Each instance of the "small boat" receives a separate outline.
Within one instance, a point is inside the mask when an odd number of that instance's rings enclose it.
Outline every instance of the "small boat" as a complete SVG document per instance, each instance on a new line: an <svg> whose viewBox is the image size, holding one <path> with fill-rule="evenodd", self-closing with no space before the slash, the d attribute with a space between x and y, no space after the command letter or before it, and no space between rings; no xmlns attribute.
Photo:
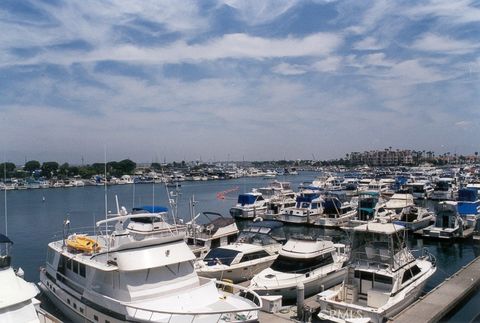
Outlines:
<svg viewBox="0 0 480 323"><path fill-rule="evenodd" d="M267 208L267 204L268 200L263 197L262 193L255 190L248 193L238 195L238 200L236 205L230 209L230 213L232 217L240 219L252 219L265 213Z"/></svg>
<svg viewBox="0 0 480 323"><path fill-rule="evenodd" d="M403 226L408 230L415 231L428 227L435 219L434 213L430 211L426 208L414 206L411 206L403 209L400 215L400 219L392 222L394 223Z"/></svg>
<svg viewBox="0 0 480 323"><path fill-rule="evenodd" d="M291 300L296 298L296 287L300 281L303 283L305 288L305 298L341 283L346 270L344 266L348 258L345 252L345 245L339 244L335 244L331 241L314 239L305 237L293 237L288 240L279 253L279 257L274 261L271 267L264 270L253 277L249 287L260 295L282 295L282 300Z"/></svg>
<svg viewBox="0 0 480 323"><path fill-rule="evenodd" d="M293 207L285 208L282 213L277 216L277 220L287 223L298 224L310 224L323 213L323 209L322 205L323 201L318 191L314 191L309 189L306 189L299 193L299 194L296 198L296 205Z"/></svg>
<svg viewBox="0 0 480 323"><path fill-rule="evenodd" d="M340 227L348 225L349 221L355 217L357 213L356 207L349 201L347 201L345 194L334 193L330 193L323 197L323 212L320 217L317 218L314 223L316 225L333 228L334 227L340 228Z"/></svg>
<svg viewBox="0 0 480 323"><path fill-rule="evenodd" d="M82 235L72 234L74 235L70 235L66 241L67 246L75 250L81 251L82 252L91 253L100 251L101 247L98 244L95 239Z"/></svg>

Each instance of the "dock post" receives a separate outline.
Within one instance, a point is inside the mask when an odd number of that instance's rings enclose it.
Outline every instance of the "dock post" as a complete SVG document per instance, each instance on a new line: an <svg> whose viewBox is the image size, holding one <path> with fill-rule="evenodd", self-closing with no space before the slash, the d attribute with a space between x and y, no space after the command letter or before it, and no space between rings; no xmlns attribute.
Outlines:
<svg viewBox="0 0 480 323"><path fill-rule="evenodd" d="M297 318L301 321L303 321L303 312L304 304L305 288L304 284L301 281L297 286Z"/></svg>

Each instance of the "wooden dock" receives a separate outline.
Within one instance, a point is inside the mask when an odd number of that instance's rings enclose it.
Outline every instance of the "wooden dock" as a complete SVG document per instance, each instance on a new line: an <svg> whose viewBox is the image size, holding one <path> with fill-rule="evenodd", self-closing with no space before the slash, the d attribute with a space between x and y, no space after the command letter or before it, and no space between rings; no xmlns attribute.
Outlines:
<svg viewBox="0 0 480 323"><path fill-rule="evenodd" d="M472 292L476 287L480 285L480 257L477 258L465 266L431 291L390 320L396 323L429 322L437 322L445 316Z"/></svg>

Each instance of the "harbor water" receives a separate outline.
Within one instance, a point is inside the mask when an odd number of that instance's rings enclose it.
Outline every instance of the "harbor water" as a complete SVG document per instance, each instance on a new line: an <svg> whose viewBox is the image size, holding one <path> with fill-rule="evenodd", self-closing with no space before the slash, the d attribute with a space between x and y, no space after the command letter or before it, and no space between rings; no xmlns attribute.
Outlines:
<svg viewBox="0 0 480 323"><path fill-rule="evenodd" d="M124 185L109 186L106 191L103 186L94 186L6 191L6 207L2 207L0 212L1 228L0 232L4 232L5 209L8 215L8 236L14 241L13 254L13 264L15 268L22 267L27 281L37 282L39 278L39 268L45 264L45 256L48 243L55 239L60 240L64 221L68 218L72 232L77 228L93 228L96 221L104 219L106 211L116 213L116 196L120 205L129 210L136 206L149 205L168 205L167 192L176 189L171 187L166 188L164 184L130 184ZM265 186L270 182L259 177L209 181L181 182L180 193L178 199L178 216L186 221L190 220L189 201L193 196L197 202L195 206L196 213L204 211L213 211L229 216L229 209L235 204L237 195L255 188ZM448 241L429 241L412 237L408 241L411 249L420 249L426 247L436 257L438 270L426 286L426 293L475 258L480 255L480 243L470 240L452 242ZM444 321L453 322L478 322L480 295L478 291L465 300L463 304ZM342 231L332 230L326 232L319 228L285 227L287 236L292 234L323 235L333 236L335 240L347 241L348 237ZM276 180L291 182L294 189L304 182L312 181L318 173L302 172L298 175L281 177ZM426 206L431 207L435 206L428 201Z"/></svg>

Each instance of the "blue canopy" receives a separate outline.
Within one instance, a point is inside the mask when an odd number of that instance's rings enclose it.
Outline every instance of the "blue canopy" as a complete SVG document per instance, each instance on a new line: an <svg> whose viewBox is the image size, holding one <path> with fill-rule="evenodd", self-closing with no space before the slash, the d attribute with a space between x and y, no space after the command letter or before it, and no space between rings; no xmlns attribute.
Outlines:
<svg viewBox="0 0 480 323"><path fill-rule="evenodd" d="M8 243L13 244L13 242L6 236L2 234L0 234L0 243Z"/></svg>
<svg viewBox="0 0 480 323"><path fill-rule="evenodd" d="M143 206L139 207L133 208L133 211L140 211L142 210L151 213L159 213L168 212L168 208L163 206Z"/></svg>
<svg viewBox="0 0 480 323"><path fill-rule="evenodd" d="M478 203L466 202L458 202L457 209L459 214L464 215L474 215L479 214L479 210L478 209L479 207Z"/></svg>
<svg viewBox="0 0 480 323"><path fill-rule="evenodd" d="M309 204L313 200L319 197L320 195L315 193L313 194L305 194L298 196L297 195L296 202L298 203L305 202L309 202Z"/></svg>
<svg viewBox="0 0 480 323"><path fill-rule="evenodd" d="M256 200L256 196L251 194L240 194L238 198L238 204L244 205L247 204L253 204Z"/></svg>
<svg viewBox="0 0 480 323"><path fill-rule="evenodd" d="M478 195L477 190L468 188L463 188L465 189L460 189L458 192L458 201L468 201L473 202L478 200Z"/></svg>

